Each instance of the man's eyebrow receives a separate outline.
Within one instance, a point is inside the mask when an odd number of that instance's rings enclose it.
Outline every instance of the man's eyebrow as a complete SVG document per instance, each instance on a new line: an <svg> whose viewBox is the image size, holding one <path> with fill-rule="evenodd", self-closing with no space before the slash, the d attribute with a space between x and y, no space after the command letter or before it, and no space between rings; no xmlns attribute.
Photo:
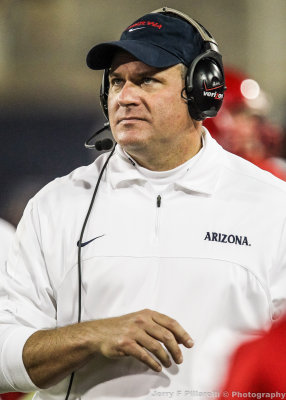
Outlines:
<svg viewBox="0 0 286 400"><path fill-rule="evenodd" d="M120 74L115 72L111 70L109 72L109 77L113 76L114 77L119 77L120 75Z"/></svg>

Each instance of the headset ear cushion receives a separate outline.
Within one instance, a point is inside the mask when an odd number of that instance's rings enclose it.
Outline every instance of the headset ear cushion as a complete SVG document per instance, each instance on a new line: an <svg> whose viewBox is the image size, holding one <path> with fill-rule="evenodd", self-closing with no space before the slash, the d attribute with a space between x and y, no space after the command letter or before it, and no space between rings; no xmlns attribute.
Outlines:
<svg viewBox="0 0 286 400"><path fill-rule="evenodd" d="M102 110L107 120L109 120L108 111L108 102L109 82L109 70L107 69L105 69L103 74L102 81L100 89L100 102Z"/></svg>
<svg viewBox="0 0 286 400"><path fill-rule="evenodd" d="M222 104L224 95L225 87L224 76L223 72L214 59L207 58L199 60L192 73L189 68L186 78L186 92L187 94L189 111L192 118L196 120L203 120L207 118L216 116Z"/></svg>

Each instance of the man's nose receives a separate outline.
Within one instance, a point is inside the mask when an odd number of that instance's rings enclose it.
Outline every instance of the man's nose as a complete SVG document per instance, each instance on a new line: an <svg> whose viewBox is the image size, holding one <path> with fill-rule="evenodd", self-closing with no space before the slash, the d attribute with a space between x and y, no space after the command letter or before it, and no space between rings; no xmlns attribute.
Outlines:
<svg viewBox="0 0 286 400"><path fill-rule="evenodd" d="M124 85L120 91L118 95L118 104L121 106L125 107L131 105L138 105L140 102L140 97L138 91L139 90L138 86L131 82L125 82Z"/></svg>

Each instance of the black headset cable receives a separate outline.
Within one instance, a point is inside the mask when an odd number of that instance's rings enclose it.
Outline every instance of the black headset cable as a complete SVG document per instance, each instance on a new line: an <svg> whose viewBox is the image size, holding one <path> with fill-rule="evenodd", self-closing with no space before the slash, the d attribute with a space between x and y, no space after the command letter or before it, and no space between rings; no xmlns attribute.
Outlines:
<svg viewBox="0 0 286 400"><path fill-rule="evenodd" d="M104 172L110 159L114 153L116 145L116 142L112 150L104 164L101 170L98 178L88 210L82 227L79 240L77 244L78 244L78 300L78 323L82 322L81 321L82 295L81 289L82 285L81 262L81 246L84 233L86 226L94 204L99 185L101 181ZM66 395L65 400L68 400L71 390L74 378L75 372L72 372L69 383L68 389Z"/></svg>

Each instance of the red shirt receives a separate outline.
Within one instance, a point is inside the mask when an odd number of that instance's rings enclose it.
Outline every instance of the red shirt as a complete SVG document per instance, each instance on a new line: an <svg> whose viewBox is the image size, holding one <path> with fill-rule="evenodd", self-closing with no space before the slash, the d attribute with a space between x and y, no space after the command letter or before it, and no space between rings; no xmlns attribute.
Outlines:
<svg viewBox="0 0 286 400"><path fill-rule="evenodd" d="M229 397L222 393L222 397L250 399L266 398L266 396L253 396L252 393L271 393L275 394L267 398L278 399L286 399L286 317L282 321L273 326L271 330L261 338L244 344L240 346L234 355L227 380L223 390L228 392ZM248 393L240 397L233 392Z"/></svg>

